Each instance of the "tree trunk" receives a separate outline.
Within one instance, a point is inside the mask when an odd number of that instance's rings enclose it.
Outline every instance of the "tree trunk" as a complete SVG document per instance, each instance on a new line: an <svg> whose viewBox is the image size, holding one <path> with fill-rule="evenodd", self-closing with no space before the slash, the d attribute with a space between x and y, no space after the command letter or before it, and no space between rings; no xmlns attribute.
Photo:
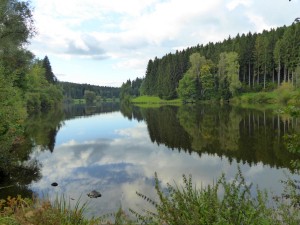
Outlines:
<svg viewBox="0 0 300 225"><path fill-rule="evenodd" d="M278 88L280 85L280 75L281 65L279 60L278 67L278 72L277 76L278 80Z"/></svg>
<svg viewBox="0 0 300 225"><path fill-rule="evenodd" d="M250 61L249 61L248 65L248 69L249 83L249 89L251 86L251 74Z"/></svg>
<svg viewBox="0 0 300 225"><path fill-rule="evenodd" d="M296 71L295 78L295 87L298 88L298 73Z"/></svg>
<svg viewBox="0 0 300 225"><path fill-rule="evenodd" d="M264 70L264 85L263 83L264 86L264 90L266 87L266 65L265 63Z"/></svg>
<svg viewBox="0 0 300 225"><path fill-rule="evenodd" d="M286 65L284 65L284 78L283 82L286 82L286 76L287 78L286 69Z"/></svg>
<svg viewBox="0 0 300 225"><path fill-rule="evenodd" d="M257 85L259 85L259 66L257 69Z"/></svg>

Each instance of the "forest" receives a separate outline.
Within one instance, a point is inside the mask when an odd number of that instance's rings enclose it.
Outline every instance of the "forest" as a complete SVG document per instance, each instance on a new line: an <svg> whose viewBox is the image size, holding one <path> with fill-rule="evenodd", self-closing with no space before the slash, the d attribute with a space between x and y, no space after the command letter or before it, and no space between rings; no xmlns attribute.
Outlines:
<svg viewBox="0 0 300 225"><path fill-rule="evenodd" d="M63 90L63 94L65 98L65 99L69 100L76 99L81 99L85 98L85 94L90 93L88 92L95 94L93 95L98 96L102 98L100 99L115 98L119 98L120 92L120 88L116 87L101 86L86 84L80 84L69 82L59 82Z"/></svg>
<svg viewBox="0 0 300 225"><path fill-rule="evenodd" d="M161 58L150 59L147 66L144 79L139 88L140 95L149 95L158 96L163 99L174 99L179 97L185 100L229 99L232 97L242 93L248 92L271 91L278 87L283 83L288 83L294 87L300 87L300 21L296 19L291 25L265 30L261 33L257 33L237 34L234 38L230 37L222 41L214 43L202 44L179 51L167 54ZM128 81L121 86L121 92L126 93L122 96L132 95L133 86L130 89Z"/></svg>

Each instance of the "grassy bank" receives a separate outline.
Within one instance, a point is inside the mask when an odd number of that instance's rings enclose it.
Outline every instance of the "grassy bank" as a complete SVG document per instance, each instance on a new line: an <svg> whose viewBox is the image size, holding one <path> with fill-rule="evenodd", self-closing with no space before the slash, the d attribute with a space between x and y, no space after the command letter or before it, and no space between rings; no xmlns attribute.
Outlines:
<svg viewBox="0 0 300 225"><path fill-rule="evenodd" d="M134 104L150 106L155 107L155 106L159 106L163 104L177 105L181 105L182 104L182 100L181 99L167 100L161 99L157 96L141 96L131 99L131 102Z"/></svg>
<svg viewBox="0 0 300 225"><path fill-rule="evenodd" d="M183 176L183 186L167 184L167 188L162 186L156 174L155 177L155 187L158 197L157 201L153 200L141 193L136 194L145 201L142 209L129 209L135 219L129 219L128 215L125 215L121 208L116 212L109 215L111 216L103 216L96 219L85 219L84 212L89 209L87 203L80 204L80 199L72 209L64 197L58 198L52 203L46 200L41 201L34 199L10 198L0 201L0 224L14 225L29 224L33 225L68 224L88 225L105 224L147 224L151 225L168 224L172 225L209 224L243 224L247 225L258 224L272 225L287 224L300 224L300 200L299 187L295 184L299 181L288 180L283 182L285 185L284 193L279 196L271 196L274 202L270 205L268 193L259 189L253 190L252 185L247 183L239 170L234 179L228 182L224 174L217 179L214 184L199 188L193 185L191 176ZM148 211L147 206L155 207L155 211ZM114 219L109 219L112 215Z"/></svg>
<svg viewBox="0 0 300 225"><path fill-rule="evenodd" d="M230 101L232 104L247 105L260 105L258 104L264 105L269 104L267 105L272 105L276 108L284 106L300 106L300 89L295 89L291 83L282 83L280 87L272 91L267 92L267 91L256 92L244 93L235 97L231 98ZM129 100L135 104L145 104L149 105L160 104L169 104L182 105L182 99L166 100L161 99L157 96L140 96ZM210 103L219 102L216 100L205 100L200 103Z"/></svg>
<svg viewBox="0 0 300 225"><path fill-rule="evenodd" d="M245 104L264 104L285 105L300 105L300 90L298 89L294 89L294 87L289 83L283 83L282 85L273 91L269 92L242 93L244 94L241 95L233 98L231 100L232 103Z"/></svg>
<svg viewBox="0 0 300 225"><path fill-rule="evenodd" d="M94 101L94 104L99 103L113 102L117 102L121 101L117 98L107 98L104 100L98 101ZM75 104L86 104L86 100L84 99L72 99L72 103Z"/></svg>

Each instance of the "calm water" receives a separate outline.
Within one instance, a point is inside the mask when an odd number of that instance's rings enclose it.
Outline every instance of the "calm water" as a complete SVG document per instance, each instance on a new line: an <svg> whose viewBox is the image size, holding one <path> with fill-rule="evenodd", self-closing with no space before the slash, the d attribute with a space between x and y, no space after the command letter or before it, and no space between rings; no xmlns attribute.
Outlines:
<svg viewBox="0 0 300 225"><path fill-rule="evenodd" d="M295 157L285 149L282 135L299 131L300 124L296 118L282 117L269 110L244 109L227 106L192 106L176 107L168 106L147 109L124 105L120 107L116 104L107 104L100 107L69 106L65 107L63 112L33 117L28 126L28 132L35 141L35 145L25 163L36 162L38 166L36 170L37 176L22 186L30 192L52 197L63 194L73 203L80 198L83 202L88 199L87 193L93 190L101 191L102 197L90 200L90 215L101 215L114 212L120 207L137 209L141 207L146 208L148 204L136 195L136 191L148 195L155 199L154 180L154 175L156 171L163 187L168 183L182 183L182 174L191 174L195 183L200 186L210 184L224 172L229 180L233 178L239 165L247 181L268 189L276 193L280 192L282 187L279 181L291 173L290 161ZM51 182L57 182L59 187L52 187Z"/></svg>

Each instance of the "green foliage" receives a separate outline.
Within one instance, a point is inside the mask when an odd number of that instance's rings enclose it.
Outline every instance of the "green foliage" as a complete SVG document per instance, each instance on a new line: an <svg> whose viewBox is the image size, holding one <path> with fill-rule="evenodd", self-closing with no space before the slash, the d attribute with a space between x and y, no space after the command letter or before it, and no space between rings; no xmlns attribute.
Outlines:
<svg viewBox="0 0 300 225"><path fill-rule="evenodd" d="M299 105L299 91L295 89L291 83L283 82L279 87L274 90L270 92L247 93L242 94L242 95L237 97L232 100L234 102L257 104L258 103L278 104L283 105ZM297 110L292 110L292 107L291 109L291 113L296 113ZM288 111L288 107L286 110Z"/></svg>
<svg viewBox="0 0 300 225"><path fill-rule="evenodd" d="M79 84L68 82L59 82L59 86L61 86L63 93L63 94L65 98L74 99L83 99L84 97L84 91L87 90L95 92L97 96L99 96L102 98L118 98L120 94L120 88L114 87L99 86L95 85L85 84Z"/></svg>
<svg viewBox="0 0 300 225"><path fill-rule="evenodd" d="M212 74L211 74L209 65L203 65L201 69L201 72L200 85L198 85L198 89L200 89L200 99L204 100L208 100L213 99L213 97L217 94L215 93L214 92L214 80Z"/></svg>
<svg viewBox="0 0 300 225"><path fill-rule="evenodd" d="M93 104L96 98L96 96L95 92L86 90L84 93L84 98L87 104Z"/></svg>
<svg viewBox="0 0 300 225"><path fill-rule="evenodd" d="M213 98L217 95L214 91L214 84L215 80L211 72L211 68L210 61L206 59L198 53L195 53L190 56L190 60L191 66L189 70L185 73L183 77L179 82L178 89L177 87L177 92L180 98L185 102L194 102L198 100L208 100Z"/></svg>
<svg viewBox="0 0 300 225"><path fill-rule="evenodd" d="M293 85L291 83L283 82L275 91L276 94L277 92L278 98L279 103L285 104L289 103L287 102L292 99L292 93L294 89Z"/></svg>
<svg viewBox="0 0 300 225"><path fill-rule="evenodd" d="M155 177L155 188L159 198L159 202L154 201L143 194L137 193L138 196L144 199L156 208L156 212L152 212L148 210L144 210L142 214L131 209L131 211L136 217L141 224L168 224L172 225L191 224L252 224L273 224L277 225L282 224L299 224L300 220L300 197L299 188L296 181L289 179L283 182L285 186L283 193L279 196L273 196L275 207L274 209L270 204L267 191L261 191L258 187L256 190L256 196L252 196L252 185L247 184L239 168L236 177L231 181L227 181L224 174L217 180L216 184L210 185L206 187L197 188L193 185L191 176L187 177L183 174L183 181L184 185L180 187L175 183L174 185L167 184L167 192L162 188L156 174Z"/></svg>
<svg viewBox="0 0 300 225"><path fill-rule="evenodd" d="M239 98L242 103L258 104L269 103L275 103L276 94L275 96L274 93L266 92L260 92L258 93L248 93L244 94Z"/></svg>
<svg viewBox="0 0 300 225"><path fill-rule="evenodd" d="M144 95L154 95L166 99L177 98L176 91L180 85L180 80L188 73L198 79L196 85L196 93L197 99L221 98L228 99L232 96L236 96L242 92L256 92L269 90L270 91L283 82L291 82L294 86L299 87L299 70L300 44L300 23L294 23L290 26L286 26L273 29L258 34L250 32L246 34L238 35L234 38L230 37L222 42L213 43L211 42L205 45L198 45L172 54L168 54L160 59L156 58L148 63L144 81L140 90ZM212 93L206 96L202 84L202 78L201 69L204 65L208 65L210 72L214 79Z"/></svg>
<svg viewBox="0 0 300 225"><path fill-rule="evenodd" d="M32 66L28 72L25 77L26 84L25 89L25 99L28 111L31 112L43 110L55 107L59 103L61 102L63 97L62 92L59 86L49 83L44 75L45 74L45 70L39 61L36 61Z"/></svg>
<svg viewBox="0 0 300 225"><path fill-rule="evenodd" d="M29 2L24 1L12 0L2 0L0 4L0 16L1 24L0 35L0 39L1 47L5 46L6 48L10 45L14 45L18 46L26 42L28 38L32 37L35 33L35 29L33 25L33 18L30 7Z"/></svg>
<svg viewBox="0 0 300 225"><path fill-rule="evenodd" d="M143 214L137 212L131 209L131 211L136 217L141 224L169 224L173 225L190 224L265 224L299 224L299 212L295 206L295 202L299 203L298 195L294 193L295 187L292 183L288 183L285 191L284 196L288 195L291 201L287 203L283 201L278 201L276 210L269 206L267 192L256 189L256 197L251 196L252 184L248 185L239 169L233 181L227 181L224 174L217 180L216 184L210 185L206 187L197 188L193 185L191 176L187 177L183 174L183 179L184 185L179 187L177 184L171 185L167 183L167 193L161 186L156 174L155 175L155 188L159 198L159 202L154 201L142 194L137 193L138 196L144 199L156 208L156 212L145 210ZM293 211L290 212L286 211L289 209Z"/></svg>
<svg viewBox="0 0 300 225"><path fill-rule="evenodd" d="M33 145L33 141L26 138L25 121L28 115L34 111L36 112L53 107L60 103L62 99L61 91L59 87L48 82L45 77L45 71L42 67L40 60L33 60L33 54L24 48L24 44L28 42L28 38L32 37L35 33L30 4L29 1L7 0L0 1L0 19L1 23L0 34L0 147L0 172L4 179L13 180L16 176L20 181L20 185L28 185L28 173L36 172L37 167L35 162L28 163L28 166L20 164L21 161L28 160L29 153L28 150ZM23 151L23 147L28 149Z"/></svg>
<svg viewBox="0 0 300 225"><path fill-rule="evenodd" d="M197 77L199 78L202 73L201 69L202 69L203 66L207 64L205 57L201 56L201 54L199 53L194 53L190 55L190 61L191 65L190 69L189 69L192 76Z"/></svg>
<svg viewBox="0 0 300 225"><path fill-rule="evenodd" d="M184 102L195 101L197 97L196 94L196 79L187 72L184 76L179 82L179 85L177 89L177 92L179 96Z"/></svg>
<svg viewBox="0 0 300 225"><path fill-rule="evenodd" d="M129 80L127 80L127 82L122 84L120 91L120 98L122 101L129 102L132 95L131 81Z"/></svg>
<svg viewBox="0 0 300 225"><path fill-rule="evenodd" d="M46 55L43 60L42 65L45 70L45 78L49 83L53 84L57 83L57 79L53 72L52 73L52 68L48 57Z"/></svg>
<svg viewBox="0 0 300 225"><path fill-rule="evenodd" d="M228 99L229 96L235 96L238 94L239 90L242 86L240 81L239 78L239 71L238 54L235 52L230 52L228 53L222 53L220 54L220 58L218 66L218 70L220 86L223 99ZM229 91L230 95L227 95Z"/></svg>
<svg viewBox="0 0 300 225"><path fill-rule="evenodd" d="M165 100L158 98L160 97L154 96L139 96L139 97L132 99L131 102L135 104L140 104L140 106L147 106L152 107L159 106L157 107L161 106L161 104L172 104L180 105L181 101L180 99L169 100Z"/></svg>
<svg viewBox="0 0 300 225"><path fill-rule="evenodd" d="M275 202L276 206L276 211L272 214L274 214L275 221L274 224L283 224L296 225L300 223L300 190L299 185L300 181L299 180L295 180L288 177L287 180L286 180L280 182L284 184L284 189L282 193L278 196L274 196L273 198Z"/></svg>
<svg viewBox="0 0 300 225"><path fill-rule="evenodd" d="M135 80L131 81L132 80L127 80L126 83L123 83L120 89L120 96L119 96L121 100L126 102L130 102L130 101L132 97L137 97L141 95L139 94L144 92L143 89L142 85L143 83L143 79L137 78Z"/></svg>
<svg viewBox="0 0 300 225"><path fill-rule="evenodd" d="M22 99L21 90L13 87L13 82L14 80L12 75L10 79L5 76L5 72L4 68L0 66L0 136L1 150L1 154L6 155L5 152L9 150L9 149L13 144L17 144L22 138L24 121L26 117L26 111L24 108Z"/></svg>

